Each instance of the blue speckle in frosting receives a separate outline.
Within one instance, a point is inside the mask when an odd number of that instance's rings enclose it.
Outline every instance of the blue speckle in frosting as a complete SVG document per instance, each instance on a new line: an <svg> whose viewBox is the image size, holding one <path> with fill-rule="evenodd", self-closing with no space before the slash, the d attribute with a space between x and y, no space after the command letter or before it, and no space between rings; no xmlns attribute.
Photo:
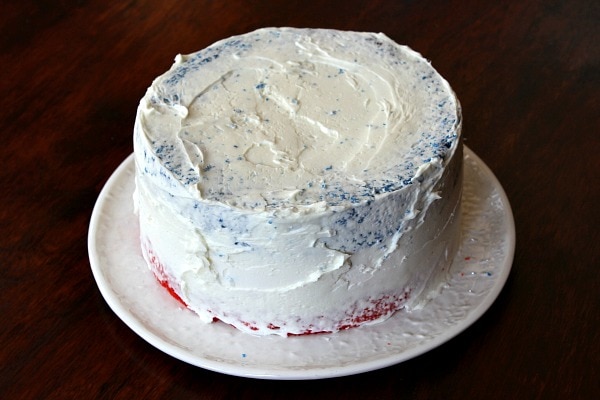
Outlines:
<svg viewBox="0 0 600 400"><path fill-rule="evenodd" d="M309 204L317 200L324 200L330 205L364 204L373 199L375 195L389 193L417 182L413 178L421 162L435 158L444 160L457 140L456 127L457 123L453 97L444 92L442 82L433 70L422 68L421 63L410 60L399 59L400 49L373 36L365 39L374 52L394 64L402 65L404 69L414 72L415 90L424 90L432 94L432 115L426 123L432 126L432 132L414 132L420 139L420 143L409 150L401 162L388 170L385 176L367 183L341 187L335 180L319 183L308 182L308 194L302 193L304 204ZM241 56L252 48L254 42L259 40L234 38L214 45L202 51L186 57L169 72L164 81L167 86L177 86L188 74L206 67L220 57L232 55ZM199 176L183 159L172 156L180 151L164 143L153 145L153 149L163 165L181 182L187 185L199 182ZM175 88L150 99L152 103L162 102L169 105L177 105L181 101L179 89ZM230 159L225 160L225 164L237 160L242 161L243 157L233 153ZM277 207L282 204L282 200L268 199L269 206ZM266 82L260 81L254 85L254 89L259 90L266 88ZM267 41L276 40L282 33L273 31ZM199 168L204 172L212 171L215 166L209 164ZM332 117L338 115L340 110L330 109L325 113ZM340 67L331 77L342 75L348 71ZM290 103L294 105L300 104L297 98L290 98ZM219 195L227 194L221 189L210 192ZM372 124L370 129L380 129L384 126ZM232 111L237 114L242 114L244 110L236 108ZM327 166L323 170L330 171L334 166ZM440 138L440 133L446 133L444 137ZM165 175L163 170L157 173ZM248 91L253 89L249 84ZM173 178L165 176L169 181ZM377 241L373 238L369 243ZM270 123L267 118L264 123ZM267 80L269 76L261 78Z"/></svg>
<svg viewBox="0 0 600 400"><path fill-rule="evenodd" d="M194 53L190 58L186 59L171 70L168 77L164 82L170 86L174 86L181 82L186 76L186 75L192 71L197 71L204 66L219 58L222 52L226 50L230 51L235 50L242 53L250 49L252 45L240 39L231 39L218 45L214 45L202 51Z"/></svg>

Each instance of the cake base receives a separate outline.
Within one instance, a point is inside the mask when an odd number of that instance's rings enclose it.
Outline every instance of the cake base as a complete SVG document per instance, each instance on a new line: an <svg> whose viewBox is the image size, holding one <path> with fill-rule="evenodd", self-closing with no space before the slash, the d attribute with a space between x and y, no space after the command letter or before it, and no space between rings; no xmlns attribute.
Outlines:
<svg viewBox="0 0 600 400"><path fill-rule="evenodd" d="M203 368L233 375L267 379L315 379L349 375L381 368L407 360L441 345L471 325L489 308L500 292L510 272L515 246L514 223L510 206L502 188L492 173L474 153L465 147L462 237L459 250L451 268L449 281L442 289L441 293L421 309L408 312L400 311L385 322L330 334L310 335L286 338L277 336L256 337L239 331L223 323L205 324L191 311L187 309L158 284L141 255L137 217L133 213L131 198L134 188L134 166L132 157L127 158L107 182L98 199L91 218L88 240L91 267L101 293L114 312L135 332L155 347L178 359Z"/></svg>

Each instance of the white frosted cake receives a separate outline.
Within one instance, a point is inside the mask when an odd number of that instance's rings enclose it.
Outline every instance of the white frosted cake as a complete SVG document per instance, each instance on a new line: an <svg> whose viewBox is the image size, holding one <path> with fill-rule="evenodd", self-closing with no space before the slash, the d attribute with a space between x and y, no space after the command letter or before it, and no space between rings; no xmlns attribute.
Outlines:
<svg viewBox="0 0 600 400"><path fill-rule="evenodd" d="M399 310L406 312L421 306L440 289L456 251L460 233L459 215L462 183L461 107L449 85L421 55L381 34L271 27L223 40L195 54L177 56L171 69L155 80L140 103L134 130L136 173L135 207L139 215L142 252L154 275L172 294L207 323L220 320L248 333L290 335L335 331L383 321Z"/></svg>

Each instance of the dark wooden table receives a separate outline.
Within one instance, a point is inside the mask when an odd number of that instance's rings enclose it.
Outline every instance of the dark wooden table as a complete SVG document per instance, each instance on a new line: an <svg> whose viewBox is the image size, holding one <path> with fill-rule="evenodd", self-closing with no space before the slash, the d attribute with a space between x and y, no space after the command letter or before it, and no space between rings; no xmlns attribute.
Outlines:
<svg viewBox="0 0 600 400"><path fill-rule="evenodd" d="M595 398L600 392L600 325L599 321L600 287L599 183L600 160L600 6L598 1L347 1L226 1L25 1L2 2L0 22L0 318L0 399L165 398L356 399L413 398L428 399L477 398ZM138 101L154 77L167 70L176 54L196 51L219 39L265 26L323 27L350 30L380 31L424 54L451 83L463 104L465 141L494 171L512 203L516 225L517 245L512 273L502 293L488 312L464 333L424 355L391 367L359 375L315 381L269 381L235 377L204 370L169 357L140 338L115 315L101 295L91 274L86 238L92 209L102 186L120 162L132 152L132 127Z"/></svg>

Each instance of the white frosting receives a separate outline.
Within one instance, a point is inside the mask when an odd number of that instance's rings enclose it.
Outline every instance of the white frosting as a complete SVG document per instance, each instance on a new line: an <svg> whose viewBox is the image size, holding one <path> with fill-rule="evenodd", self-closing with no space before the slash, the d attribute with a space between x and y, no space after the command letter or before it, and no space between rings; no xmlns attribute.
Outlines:
<svg viewBox="0 0 600 400"><path fill-rule="evenodd" d="M397 308L418 304L441 277L455 251L461 186L460 105L446 81L418 54L381 34L283 28L265 29L224 40L190 56L178 56L172 68L154 82L140 103L134 133L136 164L136 199L145 256L157 275L167 281L188 306L209 322L215 317L244 330L260 334L281 334L337 330L385 319Z"/></svg>

